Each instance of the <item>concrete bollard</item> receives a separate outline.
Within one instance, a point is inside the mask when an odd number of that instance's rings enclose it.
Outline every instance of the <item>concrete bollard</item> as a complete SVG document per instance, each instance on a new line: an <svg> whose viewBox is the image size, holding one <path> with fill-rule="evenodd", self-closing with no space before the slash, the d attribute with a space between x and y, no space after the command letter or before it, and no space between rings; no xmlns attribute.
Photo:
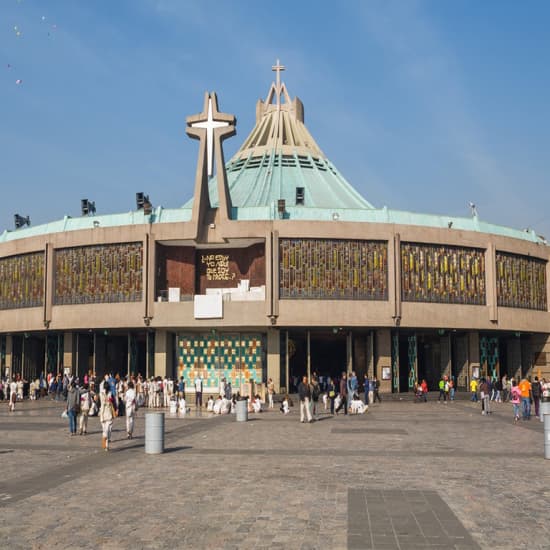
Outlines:
<svg viewBox="0 0 550 550"><path fill-rule="evenodd" d="M549 459L550 461L550 414L545 414L544 417L544 437L545 445L544 449L545 453L545 459Z"/></svg>
<svg viewBox="0 0 550 550"><path fill-rule="evenodd" d="M247 421L248 419L248 404L246 398L245 400L237 401L236 404L236 421Z"/></svg>
<svg viewBox="0 0 550 550"><path fill-rule="evenodd" d="M164 438L165 416L163 412L145 413L145 454L160 454L164 452Z"/></svg>
<svg viewBox="0 0 550 550"><path fill-rule="evenodd" d="M550 415L550 398L543 398L543 399L540 404L540 411L539 409L540 417L540 421L544 423L544 416L546 415Z"/></svg>

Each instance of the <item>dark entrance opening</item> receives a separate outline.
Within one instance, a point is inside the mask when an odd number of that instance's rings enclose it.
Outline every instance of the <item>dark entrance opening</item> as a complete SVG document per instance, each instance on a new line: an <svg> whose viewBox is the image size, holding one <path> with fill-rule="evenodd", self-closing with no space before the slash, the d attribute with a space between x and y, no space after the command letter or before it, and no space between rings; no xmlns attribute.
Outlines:
<svg viewBox="0 0 550 550"><path fill-rule="evenodd" d="M96 356L95 367L97 377L101 378L106 374L126 376L128 372L128 338L127 334L110 334L107 330L102 334L96 334L95 351Z"/></svg>
<svg viewBox="0 0 550 550"><path fill-rule="evenodd" d="M346 334L327 332L325 333L312 333L310 339L311 369L312 373L316 372L319 376L336 378L340 378L342 373L346 371L347 356L346 345Z"/></svg>
<svg viewBox="0 0 550 550"><path fill-rule="evenodd" d="M327 377L340 378L342 372L346 371L347 354L346 347L346 332L320 331L318 332L310 332L310 364L311 374L316 373L320 376ZM297 391L297 385L303 376L307 374L307 332L289 332L289 359L290 391L293 392Z"/></svg>
<svg viewBox="0 0 550 550"><path fill-rule="evenodd" d="M408 392L409 390L408 384L409 370L408 343L407 335L400 334L399 341L399 392Z"/></svg>

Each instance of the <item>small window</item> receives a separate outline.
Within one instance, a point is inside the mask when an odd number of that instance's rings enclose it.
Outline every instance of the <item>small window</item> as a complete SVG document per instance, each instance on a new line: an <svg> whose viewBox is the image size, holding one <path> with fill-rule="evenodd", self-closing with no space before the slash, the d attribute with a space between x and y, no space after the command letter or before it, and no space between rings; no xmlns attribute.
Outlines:
<svg viewBox="0 0 550 550"><path fill-rule="evenodd" d="M296 187L296 205L302 205L304 204L305 196L305 188L303 187Z"/></svg>

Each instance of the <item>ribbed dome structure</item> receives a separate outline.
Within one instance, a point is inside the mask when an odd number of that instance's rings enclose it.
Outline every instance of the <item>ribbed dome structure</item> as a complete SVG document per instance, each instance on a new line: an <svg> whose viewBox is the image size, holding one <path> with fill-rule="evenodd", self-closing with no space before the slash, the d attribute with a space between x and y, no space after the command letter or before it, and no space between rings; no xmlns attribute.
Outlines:
<svg viewBox="0 0 550 550"><path fill-rule="evenodd" d="M256 109L256 124L237 152L226 165L228 183L232 206L238 208L274 206L282 198L288 207L346 209L373 209L374 207L351 186L324 154L304 124L304 106L298 98L291 100L284 83L280 83L278 71L277 82L272 84L265 100L259 100ZM216 179L215 175L209 182L210 201L214 207L218 204ZM190 200L184 207L190 207L194 201Z"/></svg>

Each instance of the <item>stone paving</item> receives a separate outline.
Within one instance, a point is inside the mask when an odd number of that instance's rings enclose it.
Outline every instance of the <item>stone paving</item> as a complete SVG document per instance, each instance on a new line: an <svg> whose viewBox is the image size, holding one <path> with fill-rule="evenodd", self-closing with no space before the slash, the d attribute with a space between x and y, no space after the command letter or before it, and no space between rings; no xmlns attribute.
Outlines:
<svg viewBox="0 0 550 550"><path fill-rule="evenodd" d="M301 549L414 548L550 548L550 462L543 459L543 425L536 419L514 425L510 404L496 404L492 416L481 416L479 406L464 400L444 405L432 400L425 404L402 400L387 400L371 407L367 415L332 417L322 411L316 423L300 424L298 406L286 417L275 411L251 416L249 422L237 423L234 416L215 417L193 412L184 419L166 417L166 452L161 455L144 455L144 409L139 411L135 439L126 441L124 418L116 419L112 451L102 452L99 420L91 418L89 436L69 437L66 421L60 418L62 404L46 401L20 403L15 414L8 414L6 405L0 403L0 548L224 548L297 548Z"/></svg>

